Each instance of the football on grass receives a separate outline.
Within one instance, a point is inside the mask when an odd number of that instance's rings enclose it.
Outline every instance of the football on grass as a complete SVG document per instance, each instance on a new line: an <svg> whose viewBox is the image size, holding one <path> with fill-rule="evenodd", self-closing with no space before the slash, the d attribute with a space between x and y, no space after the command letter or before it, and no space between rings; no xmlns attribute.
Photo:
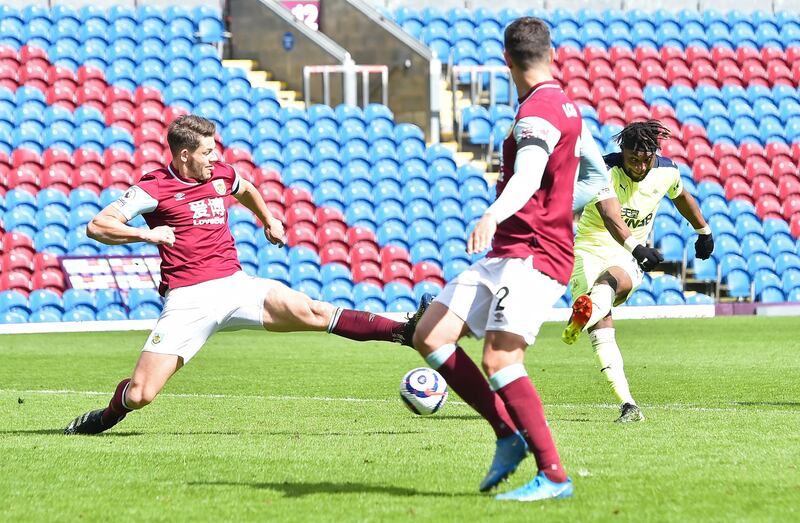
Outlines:
<svg viewBox="0 0 800 523"><path fill-rule="evenodd" d="M406 406L415 414L425 416L437 412L447 400L448 392L447 384L443 377L435 370L428 368L415 368L406 373L400 384L400 396Z"/></svg>

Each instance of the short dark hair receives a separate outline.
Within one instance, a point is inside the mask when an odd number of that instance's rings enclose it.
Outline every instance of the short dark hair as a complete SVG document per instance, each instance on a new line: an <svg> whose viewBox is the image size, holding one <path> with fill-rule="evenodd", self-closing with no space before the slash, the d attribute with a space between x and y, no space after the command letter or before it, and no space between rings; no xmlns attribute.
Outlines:
<svg viewBox="0 0 800 523"><path fill-rule="evenodd" d="M177 118L168 126L167 139L171 152L175 155L185 148L191 151L196 150L200 144L200 139L203 137L214 136L216 129L214 122L200 116L194 115L182 115Z"/></svg>
<svg viewBox="0 0 800 523"><path fill-rule="evenodd" d="M504 37L504 46L516 66L526 69L543 62L547 62L552 45L549 28L543 20L533 17L521 17L512 22L505 30Z"/></svg>
<svg viewBox="0 0 800 523"><path fill-rule="evenodd" d="M628 125L619 133L614 136L614 141L623 149L639 152L653 153L657 151L660 145L660 140L671 137L671 132L662 123L657 120L650 119L642 122L635 122Z"/></svg>

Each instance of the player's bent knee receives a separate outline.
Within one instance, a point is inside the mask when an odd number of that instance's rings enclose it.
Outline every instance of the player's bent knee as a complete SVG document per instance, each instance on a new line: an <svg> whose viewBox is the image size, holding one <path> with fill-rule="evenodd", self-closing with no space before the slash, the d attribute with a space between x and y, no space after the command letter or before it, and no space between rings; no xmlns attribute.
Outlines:
<svg viewBox="0 0 800 523"><path fill-rule="evenodd" d="M151 386L135 384L132 383L128 388L125 398L125 402L128 407L135 410L140 409L148 405L153 401L160 391L159 389Z"/></svg>

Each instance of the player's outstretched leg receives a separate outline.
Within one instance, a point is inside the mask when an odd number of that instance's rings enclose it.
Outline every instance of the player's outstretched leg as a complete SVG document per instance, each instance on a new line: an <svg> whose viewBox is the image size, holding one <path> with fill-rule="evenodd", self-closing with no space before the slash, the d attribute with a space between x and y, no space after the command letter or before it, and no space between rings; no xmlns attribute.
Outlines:
<svg viewBox="0 0 800 523"><path fill-rule="evenodd" d="M490 490L506 479L515 471L522 460L527 456L528 450L527 444L519 432L515 432L514 434L497 439L495 453L488 472L480 484L479 489L482 492Z"/></svg>
<svg viewBox="0 0 800 523"><path fill-rule="evenodd" d="M644 416L631 394L628 382L625 375L623 358L615 339L615 329L608 327L594 329L589 334L590 339L600 366L601 371L608 381L614 394L621 405L619 418L615 421L622 423L628 422L643 421Z"/></svg>
<svg viewBox="0 0 800 523"><path fill-rule="evenodd" d="M425 312L434 298L432 294L426 293L422 295L418 308L414 313L409 315L407 322L401 332L397 333L394 341L403 345L413 348L413 338L416 327Z"/></svg>
<svg viewBox="0 0 800 523"><path fill-rule="evenodd" d="M562 334L562 341L570 345L576 342L581 332L586 325L592 313L592 301L589 295L584 294L578 297L575 301L572 307L572 313L568 324Z"/></svg>
<svg viewBox="0 0 800 523"><path fill-rule="evenodd" d="M111 428L118 423L132 410L125 405L125 395L130 379L124 379L119 383L109 404L105 409L98 409L83 414L75 418L64 430L64 435L86 434L84 435L98 434Z"/></svg>
<svg viewBox="0 0 800 523"><path fill-rule="evenodd" d="M528 483L512 491L497 495L495 499L500 500L523 501L537 501L551 499L559 499L571 497L573 494L573 484L568 477L565 482L556 483L547 478L543 471L540 471L534 479Z"/></svg>

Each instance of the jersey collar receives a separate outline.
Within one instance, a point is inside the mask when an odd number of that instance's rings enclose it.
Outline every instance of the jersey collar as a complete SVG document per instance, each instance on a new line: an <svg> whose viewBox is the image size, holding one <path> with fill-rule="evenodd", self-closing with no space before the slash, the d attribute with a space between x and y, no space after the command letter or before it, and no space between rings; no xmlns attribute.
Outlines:
<svg viewBox="0 0 800 523"><path fill-rule="evenodd" d="M200 182L194 181L189 181L183 178L173 171L171 164L167 164L167 169L171 176L181 183L192 186L196 185L200 185Z"/></svg>
<svg viewBox="0 0 800 523"><path fill-rule="evenodd" d="M521 105L536 92L541 89L546 88L560 88L561 86L557 80L553 79L554 80L549 80L533 85L526 94L518 98L519 105Z"/></svg>

